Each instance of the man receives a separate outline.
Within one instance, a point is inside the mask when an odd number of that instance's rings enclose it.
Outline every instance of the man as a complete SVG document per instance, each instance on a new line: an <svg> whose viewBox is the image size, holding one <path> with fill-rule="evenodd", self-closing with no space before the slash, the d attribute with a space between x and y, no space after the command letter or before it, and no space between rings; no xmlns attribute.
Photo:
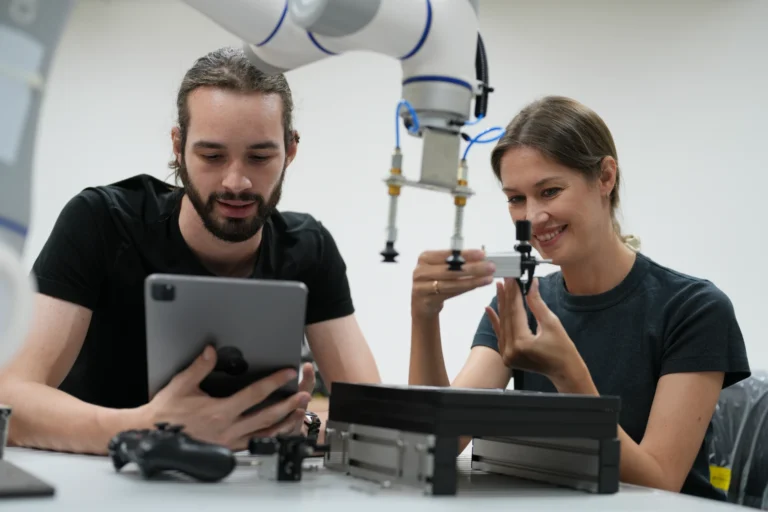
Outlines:
<svg viewBox="0 0 768 512"><path fill-rule="evenodd" d="M265 76L249 63L242 51L225 48L199 59L185 76L177 97L178 125L172 131L174 159L171 166L184 187L173 187L143 174L112 185L85 189L66 205L32 270L38 280L37 317L23 347L0 373L0 402L14 407L8 444L72 452L105 453L109 439L120 430L151 427L159 420L184 425L190 436L243 450L251 436L294 431L301 427L315 379L311 364L304 365L301 391L277 404L248 415L241 414L293 377L288 371L273 374L227 399L214 399L202 393L198 384L215 367L215 350L209 349L148 402L144 321L143 281L151 273L166 273L299 280L309 287L305 334L324 382L378 382L380 378L373 357L356 321L344 263L328 230L308 214L278 212L277 207L286 170L296 154L299 138L292 125L293 97L284 75Z"/></svg>

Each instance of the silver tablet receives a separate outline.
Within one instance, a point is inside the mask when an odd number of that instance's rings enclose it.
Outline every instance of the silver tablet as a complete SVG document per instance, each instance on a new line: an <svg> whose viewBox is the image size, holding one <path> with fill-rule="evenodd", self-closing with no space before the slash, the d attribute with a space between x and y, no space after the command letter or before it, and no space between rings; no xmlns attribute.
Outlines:
<svg viewBox="0 0 768 512"><path fill-rule="evenodd" d="M201 384L201 389L213 397L226 397L255 381L284 368L300 369L308 290L302 282L289 281L244 279L158 274L154 274L145 279L145 301L149 398L165 387L175 375L189 366L209 343L217 349L217 364L215 369ZM262 403L254 406L254 410L288 397L298 391L298 377Z"/></svg>

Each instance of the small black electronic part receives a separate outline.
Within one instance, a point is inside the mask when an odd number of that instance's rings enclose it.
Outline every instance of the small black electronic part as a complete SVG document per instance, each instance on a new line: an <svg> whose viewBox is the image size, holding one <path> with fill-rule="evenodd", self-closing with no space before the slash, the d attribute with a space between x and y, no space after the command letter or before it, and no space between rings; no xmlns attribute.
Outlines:
<svg viewBox="0 0 768 512"><path fill-rule="evenodd" d="M226 447L197 440L184 433L182 425L171 425L167 423L157 423L155 430L149 429L129 430L121 432L111 439L108 445L108 451L114 467L118 472L127 464L132 462L137 465L143 477L149 479L165 472L178 472L202 482L217 482L228 476L236 467L236 459L234 453Z"/></svg>
<svg viewBox="0 0 768 512"><path fill-rule="evenodd" d="M481 34L478 34L475 64L476 77L479 83L480 92L476 95L475 104L475 117L479 119L486 117L488 105L488 98L490 93L494 92L494 88L490 86L489 79L489 71L488 60L484 42Z"/></svg>
<svg viewBox="0 0 768 512"><path fill-rule="evenodd" d="M255 437L250 439L248 447L250 454L262 457L267 457L270 464L263 465L270 477L278 481L285 481L294 482L301 481L303 473L303 464L304 460L319 453L324 453L328 449L327 445L317 444L316 440L302 435L282 435L275 437Z"/></svg>
<svg viewBox="0 0 768 512"><path fill-rule="evenodd" d="M305 415L305 419L304 423L307 428L307 437L310 442L315 442L319 436L322 424L321 420L317 414L311 411L306 411Z"/></svg>
<svg viewBox="0 0 768 512"><path fill-rule="evenodd" d="M526 295L531 287L537 262L535 257L531 255L532 247L530 243L532 232L532 226L530 221L524 220L515 222L516 230L516 237L518 241L514 248L521 254L521 277L527 273L527 279L524 281L518 277L517 281L521 288L522 293Z"/></svg>

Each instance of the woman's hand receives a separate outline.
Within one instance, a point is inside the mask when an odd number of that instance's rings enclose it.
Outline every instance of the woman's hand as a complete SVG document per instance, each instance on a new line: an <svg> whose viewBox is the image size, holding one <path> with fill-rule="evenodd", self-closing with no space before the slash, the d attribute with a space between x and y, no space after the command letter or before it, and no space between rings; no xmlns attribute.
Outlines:
<svg viewBox="0 0 768 512"><path fill-rule="evenodd" d="M412 301L412 314L422 318L434 317L440 313L445 300L482 286L492 284L495 267L493 263L485 260L485 253L481 250L468 250L461 252L465 262L461 271L450 271L446 262L452 251L445 251L428 251L421 254L413 274Z"/></svg>
<svg viewBox="0 0 768 512"><path fill-rule="evenodd" d="M539 292L539 281L535 278L527 297L527 305L538 323L537 333L533 334L530 329L519 284L513 279L505 279L504 283L497 282L498 315L490 306L486 308L498 341L499 351L506 366L512 368L539 373L547 376L560 391L570 387L568 381L584 369L584 364L575 346L555 314L546 306Z"/></svg>

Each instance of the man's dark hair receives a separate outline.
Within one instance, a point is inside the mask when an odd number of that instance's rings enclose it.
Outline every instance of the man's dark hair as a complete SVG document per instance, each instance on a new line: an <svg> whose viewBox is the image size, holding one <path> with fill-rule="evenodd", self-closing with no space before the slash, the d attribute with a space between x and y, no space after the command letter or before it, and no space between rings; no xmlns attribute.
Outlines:
<svg viewBox="0 0 768 512"><path fill-rule="evenodd" d="M268 74L261 71L252 64L242 49L227 47L213 51L198 59L185 75L177 95L178 124L181 138L181 153L183 158L190 119L190 114L187 102L189 94L197 88L207 86L245 93L279 94L281 98L283 107L282 118L284 130L284 140L286 152L291 143L298 142L298 136L294 133L293 122L293 98L288 82L283 74ZM174 171L176 179L179 180L182 163L174 159L168 165Z"/></svg>

